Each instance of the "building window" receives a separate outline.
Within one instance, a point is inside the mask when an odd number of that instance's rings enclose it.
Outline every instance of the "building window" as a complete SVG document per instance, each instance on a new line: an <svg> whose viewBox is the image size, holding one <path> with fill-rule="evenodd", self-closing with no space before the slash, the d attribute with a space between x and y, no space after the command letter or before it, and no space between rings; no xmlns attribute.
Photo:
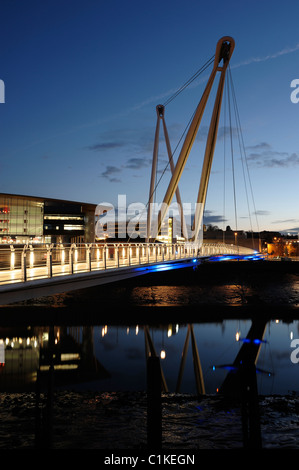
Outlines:
<svg viewBox="0 0 299 470"><path fill-rule="evenodd" d="M83 217L81 216L63 215L45 215L44 218L46 220L60 220L77 221L83 221Z"/></svg>
<svg viewBox="0 0 299 470"><path fill-rule="evenodd" d="M64 226L64 230L84 230L84 226L82 225L77 225L65 224Z"/></svg>

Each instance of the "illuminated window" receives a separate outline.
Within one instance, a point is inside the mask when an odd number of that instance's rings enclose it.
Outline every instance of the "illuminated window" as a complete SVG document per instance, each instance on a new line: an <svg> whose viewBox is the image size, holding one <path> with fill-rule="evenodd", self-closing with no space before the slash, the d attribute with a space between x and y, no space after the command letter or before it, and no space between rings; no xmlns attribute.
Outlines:
<svg viewBox="0 0 299 470"><path fill-rule="evenodd" d="M61 356L61 361L77 360L80 359L80 355L77 353L62 353Z"/></svg>
<svg viewBox="0 0 299 470"><path fill-rule="evenodd" d="M44 219L49 220L68 220L73 221L77 220L82 221L83 219L83 217L81 216L77 216L59 215L46 215L45 214Z"/></svg>
<svg viewBox="0 0 299 470"><path fill-rule="evenodd" d="M65 224L64 226L64 230L84 230L84 226L82 225L77 225Z"/></svg>

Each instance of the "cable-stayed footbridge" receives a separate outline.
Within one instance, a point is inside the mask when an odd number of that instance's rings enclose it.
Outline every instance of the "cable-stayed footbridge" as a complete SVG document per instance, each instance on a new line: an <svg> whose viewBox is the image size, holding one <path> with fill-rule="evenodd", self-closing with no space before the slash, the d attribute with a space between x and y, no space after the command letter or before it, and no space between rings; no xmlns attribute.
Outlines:
<svg viewBox="0 0 299 470"><path fill-rule="evenodd" d="M218 41L214 57L200 69L201 74L213 62L213 68L200 101L189 124L176 164L174 164L173 157L164 116L165 105L157 105L157 118L149 196L147 207L146 236L144 240L119 240L113 243L90 243L82 244L35 246L28 245L20 247L14 245L0 250L0 297L1 305L40 296L49 295L117 281L152 272L193 266L205 259L217 260L230 259L261 259L254 249L230 243L207 243L202 240L202 225L208 185L218 131L219 121L226 74L235 45L234 40L226 35ZM202 117L216 76L219 72L220 76L206 143L200 182L194 216L191 227L187 226L179 186L179 182L201 123ZM171 178L158 214L154 216L152 209L156 185L157 165L159 141L159 129L162 121L171 172ZM175 240L172 237L162 242L159 238L163 224L175 194L180 215L180 237ZM171 100L187 87L198 74L198 72L170 98Z"/></svg>

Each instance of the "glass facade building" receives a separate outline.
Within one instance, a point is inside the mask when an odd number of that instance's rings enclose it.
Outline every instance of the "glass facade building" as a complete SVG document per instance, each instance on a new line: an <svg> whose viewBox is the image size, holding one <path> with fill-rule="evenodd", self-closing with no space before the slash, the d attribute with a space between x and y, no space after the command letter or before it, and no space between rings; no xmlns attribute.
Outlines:
<svg viewBox="0 0 299 470"><path fill-rule="evenodd" d="M94 242L94 215L96 205L76 202L26 196L6 194L0 194L0 244L53 243Z"/></svg>
<svg viewBox="0 0 299 470"><path fill-rule="evenodd" d="M43 209L44 205L42 201L34 199L9 195L0 194L0 238L2 243L9 243L13 242L18 243L26 243L28 239L40 241L43 235Z"/></svg>

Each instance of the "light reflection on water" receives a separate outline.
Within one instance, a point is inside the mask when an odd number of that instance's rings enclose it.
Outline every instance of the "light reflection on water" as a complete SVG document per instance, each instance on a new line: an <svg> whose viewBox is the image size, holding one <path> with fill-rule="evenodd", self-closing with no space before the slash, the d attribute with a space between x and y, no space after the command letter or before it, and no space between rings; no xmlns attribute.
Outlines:
<svg viewBox="0 0 299 470"><path fill-rule="evenodd" d="M155 354L159 356L163 349L166 357L160 361L167 389L171 393L175 392L197 394L194 366L195 348L188 333L193 330L205 394L216 394L228 373L228 366L232 365L243 344L252 324L251 320L241 320L233 319L214 323L210 322L193 324L172 324L156 326L133 325L109 326L111 325L59 327L53 328L54 339L55 373L59 378L55 383L59 387L81 390L110 391L141 391L147 389L146 364L148 352L146 340L150 339ZM299 337L299 320L294 320L287 323L280 320L271 320L266 325L256 363L258 391L260 395L299 393L299 364L291 362L291 340ZM48 370L47 353L49 346L49 327L27 327L27 339L23 331L14 331L14 336L9 337L9 332L2 330L0 382L1 390L8 390L13 386L20 390L34 387L38 369ZM183 351L185 360L183 369L179 369L182 363ZM181 377L179 388L177 381Z"/></svg>
<svg viewBox="0 0 299 470"><path fill-rule="evenodd" d="M143 328L139 327L136 335L136 327L108 327L106 334L102 337L101 328L95 328L95 353L99 361L111 373L111 378L105 380L101 386L109 390L126 389L140 390L146 388L146 370L145 341ZM290 356L292 351L290 339L299 337L299 324L297 320L287 324L277 320L268 323L265 332L256 364L258 370L257 377L259 394L265 395L272 394L284 394L292 392L299 392L299 365L292 363ZM197 324L193 325L206 393L213 394L217 392L228 372L227 368L221 366L232 364L241 347L251 325L251 320L227 320L217 324L213 323ZM175 392L179 373L182 354L187 332L187 325L169 325L162 328L149 328L149 329L158 356L161 350L165 350L167 356L160 362L169 391ZM192 346L189 340L188 349L180 391L184 393L196 393L196 386L193 365ZM236 333L240 334L241 341L236 339Z"/></svg>
<svg viewBox="0 0 299 470"><path fill-rule="evenodd" d="M298 447L298 397L299 391L298 364L291 361L291 340L299 337L298 303L299 281L295 275L280 278L270 270L259 274L255 271L249 280L237 283L234 275L228 276L227 272L215 279L213 271L211 276L181 278L183 283L164 284L164 278L155 284L150 281L137 286L136 282L37 299L18 306L15 312L21 314L19 323L14 321L14 309L7 310L3 306L3 322L0 328L0 390L2 431L0 447L44 446L48 429L41 419L46 414L46 399L52 398L53 448L131 448L146 445L147 401L147 356L149 348L158 355L164 349L166 357L160 360L165 386L169 393L163 393L163 446L171 448L238 448L243 446L242 426L244 402L256 404L255 376L260 397L253 411L261 417L262 447ZM264 341L249 350L258 353L257 369L240 367L236 382L228 369L246 348L247 335L254 330L255 337ZM198 394L193 360L198 358L198 371L202 371L202 380L199 385L204 388L205 395ZM177 386L186 338L188 347L180 388ZM238 386L242 385L241 403L222 392L233 392ZM24 326L24 318L29 321L30 314L33 319L31 326ZM52 363L54 368L53 376L49 367ZM38 326L41 317L45 326ZM53 382L55 387L55 394L51 388ZM244 381L244 368L247 374Z"/></svg>
<svg viewBox="0 0 299 470"><path fill-rule="evenodd" d="M56 341L56 371L63 380L58 381L60 385L101 391L146 390L146 363L148 342L152 341L157 356L163 348L166 355L161 364L167 387L170 392L176 392L183 350L188 331L191 327L198 352L199 368L203 376L203 383L206 394L216 394L229 371L223 365L232 365L242 346L242 341L236 341L237 332L244 340L252 325L251 318L259 318L267 323L261 326L264 334L256 365L259 370L257 374L259 394L286 394L290 392L299 392L298 373L298 364L291 361L291 340L299 337L298 315L297 311L299 287L297 264L290 265L271 263L260 265L259 270L244 264L233 264L229 270L224 266L214 269L212 265L182 273L152 278L146 276L137 280L43 298L21 304L30 312L41 311L44 318L63 317L65 307L69 311L79 311L78 323L69 322L71 326L55 326L53 333ZM42 358L42 367L47 367L47 352L50 330L48 326L33 326L22 332L11 326L9 334L2 326L0 337L5 358L0 369L0 385L2 390L19 376L33 384ZM188 337L188 348L179 391L183 393L193 393L197 391L193 363L194 356L191 338ZM84 316L86 312L96 312L87 326L73 326L81 324L80 315ZM170 309L167 319L159 308L182 308L175 317ZM127 319L129 325L118 324L117 315ZM236 310L232 315L223 312L227 306ZM273 318L272 306L279 314L278 321ZM71 358L65 354L76 354L78 359ZM32 345L24 346L28 336ZM22 345L15 339L23 337ZM179 322L165 325L167 321ZM151 322L148 327L144 326L147 321ZM4 343L8 337L10 344Z"/></svg>

